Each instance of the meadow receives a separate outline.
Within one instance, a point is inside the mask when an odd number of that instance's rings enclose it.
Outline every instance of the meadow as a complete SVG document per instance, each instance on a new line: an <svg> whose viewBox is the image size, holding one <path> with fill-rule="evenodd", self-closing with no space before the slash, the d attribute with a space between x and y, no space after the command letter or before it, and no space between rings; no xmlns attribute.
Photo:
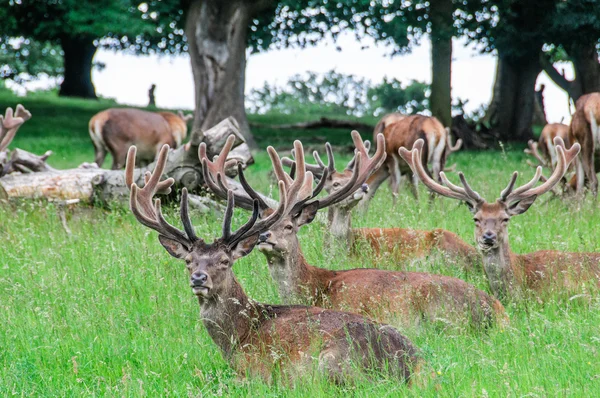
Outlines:
<svg viewBox="0 0 600 398"><path fill-rule="evenodd" d="M519 396L538 397L571 396L600 397L600 297L594 293L572 297L554 296L543 302L532 299L506 305L511 325L477 332L446 333L443 328L426 326L402 331L419 347L426 362L424 373L430 382L407 387L392 380L381 379L344 386L331 385L319 375L304 375L292 386L241 378L232 372L200 322L198 304L189 287L185 265L169 256L160 245L155 234L137 223L125 204L115 204L109 208L77 207L66 210L70 235L62 228L57 209L53 204L32 201L0 205L0 395L39 396L412 396L471 397ZM87 121L97 111L116 104L108 100L89 101L57 99L47 94L18 99L7 93L0 93L0 109L22 102L34 115L21 129L12 146L38 153L53 149L50 165L66 169L93 160L93 148L87 133ZM600 251L600 239L595 226L600 222L599 204L589 197L578 204L547 195L538 199L528 212L512 220L509 228L513 252L522 253L545 249L577 251ZM469 243L473 242L473 218L465 206L444 198L429 202L424 188L418 202L404 189L394 207L388 188L384 184L376 196L367 215L354 215L353 226L443 228L455 232ZM515 169L521 172L520 182L533 175L521 148L505 147L500 151L473 152L461 151L451 156L476 190L489 200L496 198ZM281 303L275 283L270 278L263 254L255 251L235 264L234 271L249 296L259 301ZM374 266L370 257L349 258L339 249L340 255L327 255L323 249L324 224L316 221L301 230L300 243L309 263L336 269ZM350 143L349 131L282 132L264 128L255 130L258 145L290 146L300 136L306 145L315 136L324 136L335 144ZM426 270L462 278L489 292L485 277L448 267L433 260L405 266L382 260L378 267ZM275 191L267 155L262 150L248 171L250 183L265 193ZM191 213L198 235L208 240L220 234L222 215ZM294 117L257 117L250 119L264 124L294 121ZM163 208L169 220L178 226L178 205ZM249 214L236 210L235 224L240 225ZM348 154L337 157L340 165L350 159Z"/></svg>

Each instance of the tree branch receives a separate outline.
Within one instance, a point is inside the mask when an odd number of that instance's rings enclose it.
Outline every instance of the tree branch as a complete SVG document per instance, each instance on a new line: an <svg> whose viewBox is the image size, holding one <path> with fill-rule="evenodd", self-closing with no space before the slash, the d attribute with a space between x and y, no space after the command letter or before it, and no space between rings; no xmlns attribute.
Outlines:
<svg viewBox="0 0 600 398"><path fill-rule="evenodd" d="M571 97L575 99L579 97L575 91L575 80L569 80L554 67L552 63L544 53L540 51L540 63L543 69L548 75L552 81L565 91Z"/></svg>

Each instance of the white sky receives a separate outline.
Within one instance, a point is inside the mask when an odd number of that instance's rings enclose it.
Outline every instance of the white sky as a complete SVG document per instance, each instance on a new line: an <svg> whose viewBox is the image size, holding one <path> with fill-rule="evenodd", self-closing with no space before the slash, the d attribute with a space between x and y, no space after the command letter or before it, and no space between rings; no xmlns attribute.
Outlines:
<svg viewBox="0 0 600 398"><path fill-rule="evenodd" d="M264 82L284 84L289 76L311 70L322 73L334 69L339 72L367 78L374 82L380 82L384 76L393 77L405 83L415 80L430 82L430 40L425 40L409 54L389 58L390 49L376 44L370 39L364 39L359 43L350 32L341 36L336 44L327 40L314 47L303 49L286 49L251 55L248 60L246 74L246 90L262 86ZM152 83L157 85L155 93L157 105L162 107L190 109L194 108L194 94L191 67L187 54L176 57L138 56L101 50L96 54L95 61L106 63L106 68L101 71L94 70L93 77L97 92L101 96L114 98L120 103L136 105L146 105L148 100L147 91ZM468 112L490 101L495 69L495 57L481 54L473 48L467 48L464 41L455 40L453 51L452 78L452 95L469 101L465 108ZM538 78L537 85L546 84L545 95L546 114L549 122L559 122L563 116L566 124L570 120L566 94L543 73ZM567 77L572 78L572 68L570 64L560 65L566 69ZM341 47L342 51L336 51L336 46Z"/></svg>

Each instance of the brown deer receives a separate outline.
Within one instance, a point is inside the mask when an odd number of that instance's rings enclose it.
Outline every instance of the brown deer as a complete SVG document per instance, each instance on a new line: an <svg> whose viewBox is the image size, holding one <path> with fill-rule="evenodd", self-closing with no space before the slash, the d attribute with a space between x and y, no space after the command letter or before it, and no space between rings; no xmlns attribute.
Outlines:
<svg viewBox="0 0 600 398"><path fill-rule="evenodd" d="M446 160L451 153L456 151L462 146L462 140L458 140L455 145L452 144L449 130L444 128L437 118L420 115L413 115L395 119L386 116L391 123L384 122L383 134L385 138L386 151L387 155L385 163L370 176L367 182L370 188L364 203L365 207L383 182L389 177L393 196L397 196L402 174L408 173L410 169L398 155L398 148L403 147L411 147L417 139L421 138L427 141L427 150L423 152L423 157L422 161L429 174L433 174L438 179L439 172L445 169ZM411 187L414 196L417 197L417 184L418 180L413 174L413 183ZM431 170L426 166L431 164Z"/></svg>
<svg viewBox="0 0 600 398"><path fill-rule="evenodd" d="M358 269L335 271L309 265L302 253L297 236L300 227L311 222L319 209L339 202L356 191L385 155L382 146L378 143L377 151L371 159L358 134L353 131L353 139L357 149L353 166L352 177L343 187L321 199L315 198L324 183L322 179L308 199L297 203L286 211L286 215L259 236L258 248L266 256L270 273L279 286L280 297L287 301L307 301L315 305L359 313L382 322L407 326L416 324L422 319L433 321L443 320L447 323L459 326L468 325L478 328L506 319L504 308L499 301L462 280L450 277L416 272L397 272L374 269ZM224 197L227 187L223 185L223 171L219 165L224 165L227 154L222 152L214 166L203 167L207 171L205 179L218 196ZM278 154L270 147L269 151L276 177L290 184L295 181L285 172ZM240 196L239 206L249 210L247 198L260 198L259 194L249 186L240 167L240 181L248 196ZM296 164L295 171L299 178L305 168L304 157L301 142L295 141ZM262 202L261 211L265 214L274 211ZM204 154L201 162L208 165L209 161Z"/></svg>
<svg viewBox="0 0 600 398"><path fill-rule="evenodd" d="M160 149L165 143L174 148L180 146L187 135L187 122L193 117L189 115L184 115L180 110L177 115L169 112L151 112L130 108L111 108L98 113L91 118L89 124L89 133L95 148L95 161L101 168L103 164L108 151L113 157L112 169L119 169L124 166L128 148L134 144L138 149L138 160L140 164L150 163L155 160Z"/></svg>
<svg viewBox="0 0 600 398"><path fill-rule="evenodd" d="M328 227L325 236L328 244L334 242L350 249L352 253L362 253L365 243L376 256L392 255L399 265L403 266L409 261L430 257L435 254L440 255L448 262L462 267L468 271L478 268L480 261L478 251L452 232L441 229L435 229L430 231L401 228L351 228L351 210L363 200L370 187L364 183L360 188L343 200L328 206ZM312 152L317 164L309 164L305 162L306 168L311 171L316 178L320 180L326 175L325 182L323 188L327 193L333 193L345 186L352 175L353 159L349 162L343 172L336 171L333 151L329 143L325 143L327 166L321 159L317 151ZM289 167L295 167L295 161L284 156L282 163ZM364 145L368 152L368 140Z"/></svg>
<svg viewBox="0 0 600 398"><path fill-rule="evenodd" d="M359 315L313 307L272 305L255 302L247 296L232 271L232 266L237 259L250 253L258 240L259 233L269 228L287 214L289 207L294 207L312 192L312 179L309 174L302 174L292 183L279 182L280 200L279 207L258 221L259 201L253 200L251 218L236 231L230 230L234 208L234 196L231 190L227 192L227 203L221 236L210 244L197 236L189 215L187 189L182 190L180 216L184 230L180 230L166 221L162 214L159 198L152 204L153 196L158 193L169 193L174 179L160 180L167 160L168 146L164 145L160 152L154 172L146 174L144 189L134 184L135 146L130 149L127 157L126 182L131 189L130 204L131 210L140 223L158 232L159 241L172 257L184 260L190 276L190 285L199 302L203 322L209 334L231 366L241 375L254 375L270 380L275 370L281 369L291 378L303 368L309 368L316 357L318 366L334 381L343 382L357 368L386 372L406 382L419 362L416 349L411 342L392 327L375 323Z"/></svg>
<svg viewBox="0 0 600 398"><path fill-rule="evenodd" d="M545 125L541 133L537 144L531 139L528 144L529 148L524 151L535 158L541 166L555 168L557 161L557 153L553 141L556 136L560 137L565 142L566 147L570 147L569 138L569 126L562 123L551 123Z"/></svg>
<svg viewBox="0 0 600 398"><path fill-rule="evenodd" d="M573 114L569 130L569 139L571 144L578 143L581 145L581 153L577 158L575 167L576 171L576 187L577 193L582 193L586 181L594 196L597 196L598 184L598 180L596 174L596 170L600 169L600 157L599 153L600 149L600 93L592 93L584 95L577 100L575 113Z"/></svg>
<svg viewBox="0 0 600 398"><path fill-rule="evenodd" d="M470 187L463 174L459 173L463 187L452 184L442 172L443 185L432 179L419 161L424 144L424 140L418 140L411 151L402 148L399 153L428 188L437 194L465 202L474 216L476 245L483 257L483 264L492 292L502 300L519 298L524 291L530 290L538 294L548 292L555 288L564 291L572 292L581 288L581 283L592 283L597 286L600 282L600 253L568 253L556 251L540 251L521 255L514 253L510 250L508 238L508 222L512 216L524 213L532 205L536 198L548 191L560 181L570 163L578 154L580 146L576 143L567 151L562 139L558 136L553 140L557 151L557 163L551 175L544 183L535 187L542 174L539 166L532 180L518 188L514 188L518 172L514 173L508 185L501 193L499 199L492 203L486 201Z"/></svg>

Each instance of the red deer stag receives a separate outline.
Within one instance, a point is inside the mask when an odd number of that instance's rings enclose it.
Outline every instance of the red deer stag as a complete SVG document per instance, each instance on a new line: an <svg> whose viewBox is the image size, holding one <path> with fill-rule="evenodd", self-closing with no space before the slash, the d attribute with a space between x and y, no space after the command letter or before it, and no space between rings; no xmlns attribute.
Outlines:
<svg viewBox="0 0 600 398"><path fill-rule="evenodd" d="M319 366L333 381L343 382L356 367L387 372L402 380L408 380L419 361L416 349L411 342L392 327L375 323L359 315L313 307L272 305L255 302L246 295L231 269L236 260L250 253L257 242L259 234L277 222L306 195L312 193L312 179L299 179L290 185L279 182L280 204L271 214L258 221L259 201L252 201L252 217L236 231L230 230L234 208L234 196L232 191L227 191L227 205L223 222L222 235L211 244L197 237L189 215L187 189L182 190L180 217L184 227L183 231L168 223L163 216L159 199L152 203L155 193L169 193L173 178L159 182L167 159L168 146L164 145L159 154L156 169L146 175L144 189L134 184L135 146L130 149L127 157L126 182L131 190L130 202L131 210L140 223L158 232L160 242L170 255L185 261L193 293L198 297L203 322L209 334L233 368L240 374L260 376L268 380L276 369L283 369L290 378L301 368L310 366L315 357Z"/></svg>
<svg viewBox="0 0 600 398"><path fill-rule="evenodd" d="M578 143L581 145L581 152L576 161L576 189L578 193L582 193L586 181L594 196L597 196L598 184L598 180L596 174L596 170L600 169L600 157L598 153L600 149L600 93L591 93L583 96L578 99L576 103L576 110L572 117L569 132L569 139L571 144Z"/></svg>
<svg viewBox="0 0 600 398"><path fill-rule="evenodd" d="M553 140L557 151L557 164L551 176L539 186L535 186L540 178L542 168L538 167L535 175L532 180L519 188L514 188L518 172L514 173L507 187L501 193L499 199L492 203L486 201L470 187L463 174L459 173L463 187L452 184L442 172L443 185L432 179L426 172L419 161L424 142L418 139L411 151L402 148L399 153L429 189L438 194L465 202L474 216L476 245L483 257L483 264L492 292L502 300L519 298L526 289L541 294L554 288L571 292L579 290L581 282L588 283L592 280L595 285L600 284L600 253L568 253L556 251L540 251L521 255L514 253L510 250L508 238L508 223L511 217L526 212L536 198L548 191L560 181L570 163L577 155L580 149L579 143L566 150L562 139L557 137Z"/></svg>
<svg viewBox="0 0 600 398"><path fill-rule="evenodd" d="M386 151L387 155L385 163L373 173L366 183L370 186L370 191L365 199L364 206L366 206L380 185L390 176L392 194L396 197L398 192L401 176L411 170L398 155L398 148L403 147L411 147L418 138L426 139L427 149L423 154L422 161L429 174L433 174L437 179L440 171L444 170L447 158L453 152L457 151L462 146L462 140L458 140L455 145L452 145L449 131L443 127L437 118L420 115L407 116L400 118L388 115L381 121L384 125L383 134L385 138ZM413 183L411 187L413 194L417 198L417 184L418 180L413 174ZM427 168L430 163L431 171Z"/></svg>
<svg viewBox="0 0 600 398"><path fill-rule="evenodd" d="M353 139L357 149L351 178L343 187L321 199L316 198L324 183L323 178L309 197L288 208L284 217L259 236L258 248L266 256L270 273L279 286L280 297L285 301L299 300L335 309L360 313L382 322L411 326L423 319L431 321L442 321L461 327L468 324L478 328L506 319L504 308L499 301L462 280L450 277L416 272L397 272L374 269L357 269L338 271L315 267L309 264L303 256L297 236L299 228L311 222L319 209L340 201L355 192L385 155L382 146L378 144L378 151L370 159L358 133L353 132ZM308 176L312 179L312 172L305 173L304 156L301 143L297 140L294 144L296 156L295 180L284 171L280 158L274 149L270 148L269 152L276 176L287 184L297 184ZM205 180L210 181L209 186L222 198L227 191L220 165L224 165L227 154L222 152L213 164L204 156L202 160L206 173ZM240 167L240 180L247 193L236 202L241 207L249 209L247 198L260 198L259 194L249 186ZM261 212L266 215L273 211L264 203L260 203Z"/></svg>
<svg viewBox="0 0 600 398"><path fill-rule="evenodd" d="M95 148L95 162L102 167L108 150L113 158L112 169L119 169L124 166L128 149L132 144L138 147L138 160L140 164L154 161L161 147L166 143L174 148L180 146L187 135L187 121L191 119L192 115L184 115L181 111L176 115L169 112L150 112L138 109L124 108L111 108L98 113L91 118L89 124L89 133Z"/></svg>
<svg viewBox="0 0 600 398"><path fill-rule="evenodd" d="M470 271L476 268L480 262L477 250L452 232L441 229L435 229L430 231L401 228L351 228L351 211L364 197L370 188L366 183L361 188L343 200L329 206L328 211L328 224L326 240L340 243L354 253L360 253L364 244L368 245L376 256L391 254L398 263L403 266L409 261L418 259L429 258L434 254L441 255L446 261ZM346 185L352 174L353 161L350 161L343 172L336 171L333 151L330 145L326 142L327 166L321 159L318 153L314 151L313 156L318 163L314 165L305 163L307 170L311 171L316 178L320 180L326 175L326 180L323 187L326 192L332 194ZM289 167L295 164L294 160L284 157L281 162Z"/></svg>

